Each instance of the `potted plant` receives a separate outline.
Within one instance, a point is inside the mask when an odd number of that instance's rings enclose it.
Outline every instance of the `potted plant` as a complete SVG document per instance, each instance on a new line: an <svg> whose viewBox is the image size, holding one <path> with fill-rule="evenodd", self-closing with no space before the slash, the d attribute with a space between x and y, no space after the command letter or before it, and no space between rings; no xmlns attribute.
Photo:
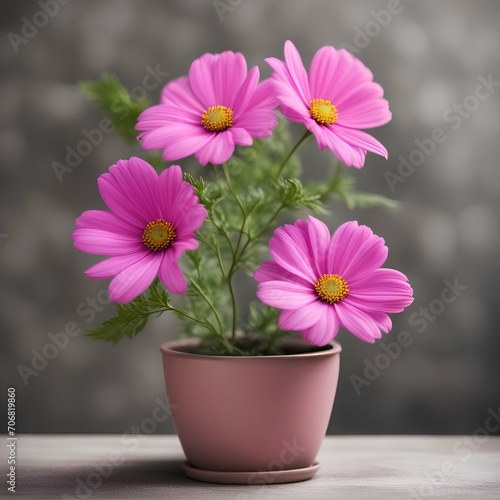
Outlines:
<svg viewBox="0 0 500 500"><path fill-rule="evenodd" d="M412 291L405 274L383 267L388 251L383 239L355 221L346 222L331 232L323 220L311 215L276 228L278 218L289 212L307 211L326 216L325 202L335 197L349 204L392 204L383 197L357 192L344 167L363 168L367 151L388 157L382 144L362 130L383 125L391 119L388 103L370 71L350 53L327 46L318 50L307 73L297 50L290 40L285 45L285 62L274 58L265 59L273 71L272 77L259 83L259 68L248 71L242 53L205 54L193 62L188 75L165 84L158 106L132 100L116 80L106 74L100 82L83 84L83 89L117 120L111 109L118 98L129 109L128 124L118 120L115 127L129 137L134 124L143 150L162 150L162 158L150 152L146 161L136 157L119 161L97 179L99 191L109 211L89 210L78 217L72 239L80 251L109 257L84 272L93 279L112 279L109 288L110 299L117 303L116 315L88 333L93 338L115 342L139 334L150 317L170 311L180 317L181 339L161 345L168 398L175 407L172 418L188 460L183 467L189 476L206 481L242 483L299 481L313 476L319 466L315 460L329 421L338 380L340 345L334 340L341 326L365 342L373 342L392 329L389 313L399 313L412 302ZM302 167L295 153L313 137L321 150L328 148L339 161L326 180L301 183ZM247 314L239 313L235 282L245 280L245 272L256 280L258 301L251 304ZM169 164L192 155L205 170L202 178ZM303 136L291 148L287 120L305 125Z"/></svg>

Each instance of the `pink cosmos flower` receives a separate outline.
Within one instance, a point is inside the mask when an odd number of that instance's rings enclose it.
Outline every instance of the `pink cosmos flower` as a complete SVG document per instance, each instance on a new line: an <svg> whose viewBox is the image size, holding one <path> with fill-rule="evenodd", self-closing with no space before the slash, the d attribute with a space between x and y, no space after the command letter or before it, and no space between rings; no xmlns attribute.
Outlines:
<svg viewBox="0 0 500 500"><path fill-rule="evenodd" d="M286 64L275 58L269 58L265 60L275 72L272 76L274 91L279 101L282 114L292 121L304 123L308 130L314 134L321 150L328 148L343 162L348 166L363 167L367 151L373 152L387 158L387 151L381 143L368 134L360 130L381 126L389 122L392 117L387 100L383 99L383 88L373 81L373 74L362 62L344 49L336 50L330 46L323 47L317 51L312 60L308 75L298 52L291 41L286 41L284 51Z"/></svg>
<svg viewBox="0 0 500 500"><path fill-rule="evenodd" d="M186 291L186 281L177 260L185 250L195 250L199 246L193 234L202 224L207 215L206 209L200 204L192 186L183 180L181 168L175 164L158 175L154 168L141 159L134 157L129 160L120 160L98 179L99 192L111 212L98 210L85 211L76 221L76 229L72 235L75 247L86 253L111 256L85 271L88 277L99 279L113 278L109 287L110 300L123 304L129 302L146 290L157 275L169 291L179 295Z"/></svg>
<svg viewBox="0 0 500 500"><path fill-rule="evenodd" d="M387 313L399 313L413 301L411 288L406 277L396 270L379 267L385 262L388 252L383 239L373 234L371 229L354 221L348 222L339 227L331 238L327 225L309 215L307 223L301 220L277 229L269 244L272 260L263 262L253 276L259 283L257 295L264 303L283 310L278 321L281 329L302 332L303 338L311 344L324 345L334 339L341 325L363 341L372 343L381 336L381 331L388 333L393 325Z"/></svg>
<svg viewBox="0 0 500 500"><path fill-rule="evenodd" d="M138 137L142 142L142 148L147 150L163 148L163 158L168 161L174 161L194 154L201 165L205 165L209 162L219 164L226 162L234 152L235 145L251 146L254 138L270 137L273 128L277 126L277 119L274 109L278 104L271 90L271 82L267 80L259 84L259 67L253 67L247 76L247 65L243 54L227 51L220 54L206 54L195 60L191 65L188 76L179 78L166 85L163 90L160 104L147 109L139 116L136 129L144 131Z"/></svg>

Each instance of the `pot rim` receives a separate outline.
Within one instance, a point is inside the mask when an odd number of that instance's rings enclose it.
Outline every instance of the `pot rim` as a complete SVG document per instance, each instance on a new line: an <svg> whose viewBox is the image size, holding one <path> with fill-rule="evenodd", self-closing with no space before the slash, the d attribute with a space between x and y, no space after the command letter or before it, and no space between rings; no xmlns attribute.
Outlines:
<svg viewBox="0 0 500 500"><path fill-rule="evenodd" d="M338 341L334 340L322 347L330 346L330 348L317 351L293 354L245 356L236 356L201 354L189 352L185 352L177 349L184 347L196 346L201 340L197 338L189 338L170 341L163 343L160 347L161 353L177 357L186 358L224 360L233 360L237 359L246 360L285 359L292 359L312 357L323 357L338 354L342 351L342 346ZM285 340L294 344L303 343L310 345L305 340L291 338Z"/></svg>

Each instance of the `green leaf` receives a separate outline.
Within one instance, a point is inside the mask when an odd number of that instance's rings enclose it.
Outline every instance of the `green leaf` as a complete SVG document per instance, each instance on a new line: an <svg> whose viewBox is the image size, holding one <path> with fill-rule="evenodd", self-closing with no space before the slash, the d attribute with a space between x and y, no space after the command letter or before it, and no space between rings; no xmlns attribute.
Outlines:
<svg viewBox="0 0 500 500"><path fill-rule="evenodd" d="M249 312L248 333L255 336L260 339L260 343L256 345L255 350L249 355L256 355L265 354L270 355L283 353L282 349L280 345L280 340L291 333L283 330L279 328L278 319L281 311L260 303L251 302Z"/></svg>
<svg viewBox="0 0 500 500"><path fill-rule="evenodd" d="M314 193L309 189L304 187L298 179L293 178L278 180L278 187L277 187L279 199L283 204L283 208L290 210L296 210L302 208L307 208L315 212L324 212L324 208L321 199L321 195L318 193Z"/></svg>
<svg viewBox="0 0 500 500"><path fill-rule="evenodd" d="M220 188L216 183L212 182L208 184L205 181L202 176L198 179L194 177L190 174L184 171L184 181L188 183L193 186L194 190L200 201L205 207L208 211L223 198Z"/></svg>
<svg viewBox="0 0 500 500"><path fill-rule="evenodd" d="M273 308L261 303L252 302L249 306L249 310L248 331L260 334L276 334L279 332L278 319L281 312L277 309Z"/></svg>
<svg viewBox="0 0 500 500"><path fill-rule="evenodd" d="M86 335L94 339L112 342L114 344L118 343L123 337L133 338L143 330L151 316L157 316L170 309L169 297L167 291L159 282L155 281L150 287L149 290L132 301L123 305L117 304L115 316L107 319L100 327L86 331Z"/></svg>
<svg viewBox="0 0 500 500"><path fill-rule="evenodd" d="M138 117L143 110L150 106L149 100L145 98L138 100L134 100L130 95L128 91L119 81L115 75L107 73L103 73L98 81L83 81L79 83L79 90L90 99L96 102L100 108L110 119L117 133L130 143L135 143L138 133L135 129Z"/></svg>

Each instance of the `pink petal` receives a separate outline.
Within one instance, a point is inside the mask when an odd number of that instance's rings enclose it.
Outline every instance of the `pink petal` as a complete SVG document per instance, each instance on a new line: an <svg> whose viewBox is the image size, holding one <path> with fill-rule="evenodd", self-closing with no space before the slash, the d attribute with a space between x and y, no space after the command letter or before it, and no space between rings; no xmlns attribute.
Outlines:
<svg viewBox="0 0 500 500"><path fill-rule="evenodd" d="M350 246L346 251L345 257L350 260L346 263L344 260L343 267L343 275L345 279L351 282L368 275L372 273L383 265L387 258L388 254L388 249L383 239L373 234L370 228L366 226L361 226L356 232L359 234L351 234L351 240L352 244L358 244L357 248Z"/></svg>
<svg viewBox="0 0 500 500"><path fill-rule="evenodd" d="M388 155L386 148L376 139L370 135L362 131L350 128L346 128L339 125L337 126L331 126L331 130L341 139L350 145L361 149L365 151L369 151L380 155L387 159Z"/></svg>
<svg viewBox="0 0 500 500"><path fill-rule="evenodd" d="M288 39L285 43L284 54L287 68L300 96L306 103L310 102L311 98L307 73L305 69L300 55L293 43Z"/></svg>
<svg viewBox="0 0 500 500"><path fill-rule="evenodd" d="M330 273L334 273L341 274L349 262L351 255L356 251L358 240L360 244L366 238L364 230L358 231L359 227L357 221L351 221L343 224L336 229L331 239L326 256L327 265Z"/></svg>
<svg viewBox="0 0 500 500"><path fill-rule="evenodd" d="M197 201L193 187L183 181L183 175L181 167L177 165L173 165L162 171L159 178L158 189L158 203L161 217L169 222L176 228L179 226L187 207L192 207Z"/></svg>
<svg viewBox="0 0 500 500"><path fill-rule="evenodd" d="M217 103L217 95L214 88L212 68L219 55L211 54L206 53L191 64L188 77L190 86L194 94L201 103L204 109L223 103Z"/></svg>
<svg viewBox="0 0 500 500"><path fill-rule="evenodd" d="M336 313L336 308L332 306L324 307L321 312L317 317L317 322L302 332L302 337L308 342L314 345L322 346L328 343L337 335L339 328L339 320Z"/></svg>
<svg viewBox="0 0 500 500"><path fill-rule="evenodd" d="M145 254L149 252L145 247L143 250L135 253L112 257L106 259L100 262L86 270L85 273L88 277L95 279L108 279L114 277L126 268L135 263L143 258Z"/></svg>
<svg viewBox="0 0 500 500"><path fill-rule="evenodd" d="M255 110L245 112L238 120L237 126L244 129L254 138L263 138L271 136L273 128L277 127L278 122L276 114L273 110L265 109L253 109Z"/></svg>
<svg viewBox="0 0 500 500"><path fill-rule="evenodd" d="M76 229L97 229L109 232L137 238L138 236L140 238L142 234L143 228L138 228L121 219L112 213L110 212L98 210L88 210L76 219L75 225Z"/></svg>
<svg viewBox="0 0 500 500"><path fill-rule="evenodd" d="M195 154L196 158L203 167L209 162L215 165L218 165L226 162L233 154L235 147L230 129L213 135L210 141L198 150Z"/></svg>
<svg viewBox="0 0 500 500"><path fill-rule="evenodd" d="M192 186L183 180L183 174L181 168L177 165L172 165L161 173L158 186L158 204L161 217L172 224L176 231L176 239L173 245L178 245L180 241L193 237L193 233L200 228L208 214L204 206L200 204Z"/></svg>
<svg viewBox="0 0 500 500"><path fill-rule="evenodd" d="M200 117L205 109L204 107L193 92L190 86L188 77L180 77L168 83L163 89L160 102L172 106L183 108L198 113Z"/></svg>
<svg viewBox="0 0 500 500"><path fill-rule="evenodd" d="M384 243L383 239L373 234L369 227L361 225L360 227L356 221L351 221L343 224L336 230L330 242L326 256L326 265L330 273L342 275L349 285L355 280L372 273L384 263L387 257L388 250Z"/></svg>
<svg viewBox="0 0 500 500"><path fill-rule="evenodd" d="M215 134L208 131L201 126L169 122L165 122L161 127L144 133L140 136L142 141L141 145L142 149L159 149L163 148L163 158L167 161L176 161L191 155L208 143L215 137Z"/></svg>
<svg viewBox="0 0 500 500"><path fill-rule="evenodd" d="M187 286L186 280L181 270L177 261L171 258L170 252L165 252L159 269L159 277L169 292L176 294L182 294L186 292Z"/></svg>
<svg viewBox="0 0 500 500"><path fill-rule="evenodd" d="M128 303L146 290L150 285L157 274L163 254L160 252L148 252L142 258L119 273L111 282L109 288L109 296L112 301L122 304Z"/></svg>
<svg viewBox="0 0 500 500"><path fill-rule="evenodd" d="M349 296L343 301L369 313L373 311L388 313L400 313L413 302L413 298L409 294L385 293L381 296L379 296L375 293L361 293L349 291Z"/></svg>
<svg viewBox="0 0 500 500"><path fill-rule="evenodd" d="M148 108L141 113L138 118L138 121L135 127L136 130L152 130L170 124L168 123L195 125L201 126L202 122L203 110L164 104L159 104Z"/></svg>
<svg viewBox="0 0 500 500"><path fill-rule="evenodd" d="M169 253L171 253L174 259L179 258L185 251L192 250L196 250L199 246L199 242L195 239L193 234L189 237L184 236L181 240L180 238L176 238L175 242L172 245L171 249L169 249Z"/></svg>
<svg viewBox="0 0 500 500"><path fill-rule="evenodd" d="M184 131L179 128L177 128L174 133L171 128L168 133L168 142L164 147L162 156L167 161L175 161L197 153L215 139L216 135L203 129L195 130L193 129Z"/></svg>
<svg viewBox="0 0 500 500"><path fill-rule="evenodd" d="M321 98L331 100L333 97L333 90L337 82L336 70L338 62L338 52L331 46L324 46L315 53L311 62L309 73L309 83L312 99ZM332 101L332 104L337 104Z"/></svg>
<svg viewBox="0 0 500 500"><path fill-rule="evenodd" d="M158 201L159 211L161 218L169 222L174 226L176 233L176 238L174 245L178 246L180 241L193 238L193 232L200 228L208 214L204 206L200 204L192 186L183 180L182 169L177 165L173 165L161 172L158 187Z"/></svg>
<svg viewBox="0 0 500 500"><path fill-rule="evenodd" d="M232 136L234 143L243 146L251 146L253 143L253 139L249 132L245 128L237 127L231 127L229 130Z"/></svg>
<svg viewBox="0 0 500 500"><path fill-rule="evenodd" d="M272 80L273 79L269 78L259 83L256 89L252 94L250 102L247 107L247 110L260 108L270 110L275 108L280 104L276 97L273 90L273 85Z"/></svg>
<svg viewBox="0 0 500 500"><path fill-rule="evenodd" d="M289 83L276 74L272 74L272 85L273 91L282 106L288 107L294 110L301 115L303 119L310 118L310 110L309 112L310 101L305 101L301 97L293 83Z"/></svg>
<svg viewBox="0 0 500 500"><path fill-rule="evenodd" d="M303 307L318 299L312 287L308 288L302 285L285 281L267 281L258 285L257 295L262 302L273 307L287 310Z"/></svg>
<svg viewBox="0 0 500 500"><path fill-rule="evenodd" d="M287 271L282 268L272 260L263 261L258 269L254 271L253 276L256 281L260 283L262 282L269 281L282 280L285 274L290 275Z"/></svg>
<svg viewBox="0 0 500 500"><path fill-rule="evenodd" d="M339 117L336 124L351 128L367 129L384 125L392 119L392 114L389 110L388 102L384 99L379 99L362 102L354 106L347 104L338 106L337 109Z"/></svg>
<svg viewBox="0 0 500 500"><path fill-rule="evenodd" d="M305 121L310 119L309 110L297 110L293 108L288 107L282 104L280 107L280 111L282 115L286 117L288 120L299 123L305 123Z"/></svg>
<svg viewBox="0 0 500 500"><path fill-rule="evenodd" d="M308 119L305 123L306 127L314 134L317 140L320 150L329 149L347 166L352 166L356 168L360 168L364 165L366 153L366 151L348 144L338 136L332 128L319 125L312 119Z"/></svg>
<svg viewBox="0 0 500 500"><path fill-rule="evenodd" d="M144 250L144 245L140 237L132 237L121 234L95 229L77 229L72 234L74 241L74 246L79 250L86 253L108 256L115 256L124 255L137 252Z"/></svg>
<svg viewBox="0 0 500 500"><path fill-rule="evenodd" d="M384 333L389 333L392 328L392 322L389 316L382 312L375 311L371 311L368 313L373 320L376 324L379 329Z"/></svg>
<svg viewBox="0 0 500 500"><path fill-rule="evenodd" d="M373 81L373 73L357 58L344 49L339 49L336 54L336 64L334 70L335 85L331 86L331 92L327 98L334 104L341 102L344 95L349 94L350 90L361 83Z"/></svg>
<svg viewBox="0 0 500 500"><path fill-rule="evenodd" d="M326 314L325 308L327 308L327 305L318 300L317 300L305 306L297 309L285 310L282 311L279 318L279 327L284 330L297 331L302 331L310 327L316 323L320 315Z"/></svg>
<svg viewBox="0 0 500 500"><path fill-rule="evenodd" d="M388 108L388 102L382 98L384 93L383 88L379 84L372 81L359 81L348 88L347 88L340 94L336 95L334 103L338 110L339 108L348 113L349 109L355 106L374 102L378 102L379 106Z"/></svg>
<svg viewBox="0 0 500 500"><path fill-rule="evenodd" d="M238 119L246 110L250 103L257 88L260 74L257 65L251 69L251 70L236 94L232 108L234 112L233 117L236 123Z"/></svg>
<svg viewBox="0 0 500 500"><path fill-rule="evenodd" d="M370 315L351 305L345 300L335 305L335 310L342 326L351 333L365 342L373 343L377 339L381 337L381 333L377 325Z"/></svg>
<svg viewBox="0 0 500 500"><path fill-rule="evenodd" d="M406 290L411 290L411 287L409 288L408 278L402 273L394 269L386 268L382 268L380 269L376 269L372 274L368 274L352 281L353 290L354 289L358 290L362 288L365 290L373 290L378 289L382 286L392 287L400 292Z"/></svg>
<svg viewBox="0 0 500 500"><path fill-rule="evenodd" d="M194 238L194 232L198 230L202 225L208 214L207 210L200 203L199 205L194 206L180 215L176 228L176 233L177 237L176 240L184 240L187 245L186 239L190 239ZM198 247L196 245L193 249ZM190 243L189 246L193 246Z"/></svg>
<svg viewBox="0 0 500 500"><path fill-rule="evenodd" d="M271 238L269 243L270 251L272 257L276 263L286 270L304 279L312 284L316 283L317 277L312 266L312 257L310 251L308 242L305 237L304 232L298 227L290 225L286 225L275 230L275 237Z"/></svg>
<svg viewBox="0 0 500 500"><path fill-rule="evenodd" d="M413 291L407 280L406 276L396 270L383 268L385 269L379 269L360 280L349 283L349 296L344 300L358 307L370 310L389 313L398 313L402 311L413 302Z"/></svg>
<svg viewBox="0 0 500 500"><path fill-rule="evenodd" d="M281 280L288 281L300 284L308 288L310 287L310 283L307 281L295 275L284 269L272 260L268 260L261 263L259 268L255 271L253 276L255 280L259 282Z"/></svg>
<svg viewBox="0 0 500 500"><path fill-rule="evenodd" d="M229 51L225 51L218 56L215 60L212 67L212 79L215 96L215 100L212 105L223 105L229 107L234 110L236 97L240 88L244 83L247 73L247 65L244 56L240 53L236 53Z"/></svg>
<svg viewBox="0 0 500 500"><path fill-rule="evenodd" d="M122 219L133 224L138 227L144 227L147 222L155 219L157 215L156 198L155 193L158 180L158 176L153 167L141 159L133 157L129 161L119 160L116 165L111 166L108 173L102 174L98 180L98 187L103 200L113 213Z"/></svg>
<svg viewBox="0 0 500 500"><path fill-rule="evenodd" d="M314 269L317 277L326 273L325 263L324 262L327 249L331 239L328 227L321 221L311 216L308 216L308 221L307 226L311 252L313 257Z"/></svg>
<svg viewBox="0 0 500 500"><path fill-rule="evenodd" d="M295 83L285 63L276 58L271 57L264 60L271 68L275 72L272 76L273 86L275 89L275 84L280 83L284 84L284 88L288 87L292 93L297 95L297 99L299 99L304 105L310 103L304 99L302 99Z"/></svg>

